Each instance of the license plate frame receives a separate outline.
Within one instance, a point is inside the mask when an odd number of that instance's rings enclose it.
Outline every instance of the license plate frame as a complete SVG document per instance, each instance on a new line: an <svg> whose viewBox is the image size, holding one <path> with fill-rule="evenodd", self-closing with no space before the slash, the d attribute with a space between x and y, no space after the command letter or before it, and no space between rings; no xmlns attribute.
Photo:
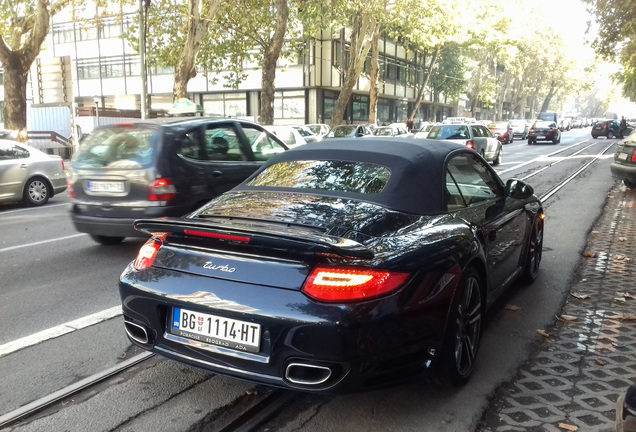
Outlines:
<svg viewBox="0 0 636 432"><path fill-rule="evenodd" d="M87 191L91 193L121 193L125 192L125 187L124 182L120 181L92 181L87 181L86 186Z"/></svg>
<svg viewBox="0 0 636 432"><path fill-rule="evenodd" d="M174 307L168 327L169 333L208 344L232 349L245 352L256 353L260 352L261 325L247 321L232 319L217 315L210 314Z"/></svg>

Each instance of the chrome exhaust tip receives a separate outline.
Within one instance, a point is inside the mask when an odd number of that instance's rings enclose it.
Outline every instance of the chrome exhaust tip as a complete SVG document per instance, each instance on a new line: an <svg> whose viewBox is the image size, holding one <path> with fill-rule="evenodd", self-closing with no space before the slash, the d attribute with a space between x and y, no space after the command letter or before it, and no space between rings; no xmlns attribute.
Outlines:
<svg viewBox="0 0 636 432"><path fill-rule="evenodd" d="M329 367L300 363L291 363L286 367L285 374L285 379L294 384L303 385L319 385L325 383L332 375L332 371Z"/></svg>
<svg viewBox="0 0 636 432"><path fill-rule="evenodd" d="M125 324L125 329L128 336L133 340L141 344L146 345L150 344L150 339L148 331L145 326L140 325L129 321L125 321L124 326Z"/></svg>

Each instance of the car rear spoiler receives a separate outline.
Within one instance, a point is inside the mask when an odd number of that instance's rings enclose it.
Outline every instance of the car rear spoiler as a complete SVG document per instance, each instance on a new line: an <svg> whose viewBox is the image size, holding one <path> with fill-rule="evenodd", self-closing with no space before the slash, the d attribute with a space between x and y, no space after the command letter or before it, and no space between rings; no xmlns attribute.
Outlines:
<svg viewBox="0 0 636 432"><path fill-rule="evenodd" d="M247 227L225 221L221 223L209 221L173 218L160 218L156 219L143 219L135 221L133 226L137 230L152 235L164 233L186 236L210 237L223 240L244 242L254 246L267 247L290 250L301 249L316 253L319 252L336 254L343 257L357 259L370 259L374 257L374 253L367 247L353 240L302 229L292 227L288 225L278 225L275 230L265 224Z"/></svg>

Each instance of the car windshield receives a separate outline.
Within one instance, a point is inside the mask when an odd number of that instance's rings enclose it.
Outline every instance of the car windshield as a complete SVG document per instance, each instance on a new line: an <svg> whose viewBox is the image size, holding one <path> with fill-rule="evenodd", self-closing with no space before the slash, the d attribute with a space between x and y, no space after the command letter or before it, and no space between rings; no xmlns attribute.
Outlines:
<svg viewBox="0 0 636 432"><path fill-rule="evenodd" d="M469 135L468 128L464 125L444 125L433 127L429 133L428 138L431 139L468 139Z"/></svg>
<svg viewBox="0 0 636 432"><path fill-rule="evenodd" d="M159 141L159 130L155 127L144 125L124 125L97 130L81 142L80 148L73 159L73 166L78 168L83 167L104 167L124 169L134 169L145 168L151 165L154 157L155 151Z"/></svg>
<svg viewBox="0 0 636 432"><path fill-rule="evenodd" d="M296 129L302 137L314 136L314 134L309 130L305 128L296 127L293 129Z"/></svg>
<svg viewBox="0 0 636 432"><path fill-rule="evenodd" d="M313 133L317 135L318 134L321 132L321 126L317 125L313 125L311 126L307 126L308 129Z"/></svg>
<svg viewBox="0 0 636 432"><path fill-rule="evenodd" d="M513 121L511 122L511 126L516 127L520 127L518 126L525 127L525 121L521 120L517 121Z"/></svg>
<svg viewBox="0 0 636 432"><path fill-rule="evenodd" d="M379 128L374 131L374 135L379 136L391 136L393 135L392 130L391 128Z"/></svg>
<svg viewBox="0 0 636 432"><path fill-rule="evenodd" d="M380 193L386 185L390 176L390 170L383 166L367 163L330 160L305 160L301 161L291 161L281 162L268 167L247 183L248 186L259 187L277 187L333 191L353 193L372 194Z"/></svg>
<svg viewBox="0 0 636 432"><path fill-rule="evenodd" d="M349 126L345 126L337 127L331 130L328 135L330 137L345 137L351 135L356 130L357 126L353 125Z"/></svg>
<svg viewBox="0 0 636 432"><path fill-rule="evenodd" d="M506 123L499 122L495 122L488 125L488 128L493 129L503 129L508 127L508 124Z"/></svg>
<svg viewBox="0 0 636 432"><path fill-rule="evenodd" d="M552 122L544 121L537 121L533 126L533 128L548 128L552 127Z"/></svg>

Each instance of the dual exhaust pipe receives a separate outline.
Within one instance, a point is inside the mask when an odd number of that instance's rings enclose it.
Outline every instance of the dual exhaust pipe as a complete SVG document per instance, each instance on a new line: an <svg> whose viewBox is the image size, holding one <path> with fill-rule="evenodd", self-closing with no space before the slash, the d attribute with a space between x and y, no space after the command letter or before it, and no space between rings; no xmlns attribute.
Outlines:
<svg viewBox="0 0 636 432"><path fill-rule="evenodd" d="M288 364L285 369L284 378L288 381L293 384L304 386L317 386L325 383L332 377L333 372L330 367L298 362L293 362ZM134 323L126 319L124 323L125 330L129 338L142 345L151 345L152 341L149 330L145 326Z"/></svg>

